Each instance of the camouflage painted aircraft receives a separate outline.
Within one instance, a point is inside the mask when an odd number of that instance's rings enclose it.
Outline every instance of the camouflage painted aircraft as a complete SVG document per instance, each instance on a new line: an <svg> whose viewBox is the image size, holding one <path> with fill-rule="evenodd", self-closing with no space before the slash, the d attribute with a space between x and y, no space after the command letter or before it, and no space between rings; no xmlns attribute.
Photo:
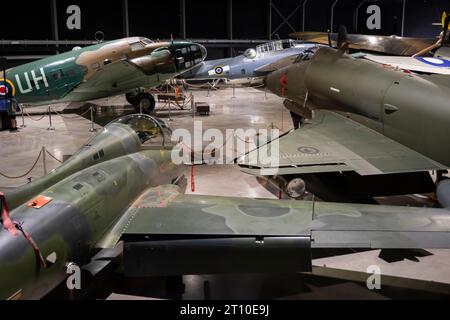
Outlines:
<svg viewBox="0 0 450 320"><path fill-rule="evenodd" d="M429 174L430 170L441 172L450 168L450 149L444 146L450 145L450 109L447 104L450 99L450 75L422 75L361 59L356 59L340 50L324 47L319 49L311 59L307 57L293 65L272 73L267 78L266 83L269 89L279 96L286 97L285 106L291 111L296 127L302 123L304 118L314 119L301 128L281 137L279 141L282 156L276 181L289 194L300 198L305 183L311 192L324 199L332 201L372 201L371 197L434 192L436 187ZM260 175L263 161L254 161L257 152L252 152L240 162L245 172ZM445 193L450 199L450 190L441 193L440 203L447 202L442 197ZM259 164L249 166L252 161ZM339 114L325 110L339 111Z"/></svg>
<svg viewBox="0 0 450 320"><path fill-rule="evenodd" d="M411 38L392 36L385 36L353 34L345 35L348 48L354 50L361 52L372 52L376 54L362 54L357 56L382 64L386 64L406 70L421 73L444 74L450 75L450 37L449 30L450 12L443 12L442 18L442 22L436 25L441 25L442 29L437 38ZM291 34L292 37L322 44L329 44L330 48L339 46L339 34L331 34L316 32L301 32Z"/></svg>
<svg viewBox="0 0 450 320"><path fill-rule="evenodd" d="M448 34L450 12L443 11L441 23L432 24L443 27L441 33L437 38L420 38L392 36L369 35L357 34L347 34L348 48L358 51L367 51L379 53L387 55L404 56L412 56L414 55L421 56L431 51L435 51L435 56L450 58L450 38ZM289 35L299 40L312 42L335 47L339 46L339 33L311 32L297 32Z"/></svg>
<svg viewBox="0 0 450 320"><path fill-rule="evenodd" d="M125 94L129 103L146 112L151 112L155 105L155 101L151 94L147 93L142 89L158 86L163 82L202 63L206 56L206 50L203 46L186 41L154 42L142 37L132 37L98 44L57 55L13 68L6 71L6 78L0 72L0 95L13 94L20 104L39 105L55 102L75 102L91 100L107 97L112 95Z"/></svg>
<svg viewBox="0 0 450 320"><path fill-rule="evenodd" d="M183 194L186 184L182 174L184 168L172 162L172 151L178 153L181 149L170 144L170 130L163 122L143 114L127 116L112 122L61 166L40 179L0 196L1 210L0 247L0 299L40 299L68 277L67 272L76 265L93 274L102 269L118 248L125 276L170 276L174 275L257 272L291 272L311 270L311 250L317 248L450 248L450 212L446 209L434 209L364 205L353 205L296 201L261 200Z"/></svg>
<svg viewBox="0 0 450 320"><path fill-rule="evenodd" d="M285 41L277 40L257 46L255 49L251 48L246 50L243 55L229 58L205 61L200 65L183 74L183 78L189 80L208 80L225 79L235 81L242 83L257 84L262 82L262 78L271 72L293 63L298 55L310 49L318 46L317 44L307 43L301 43L290 40Z"/></svg>

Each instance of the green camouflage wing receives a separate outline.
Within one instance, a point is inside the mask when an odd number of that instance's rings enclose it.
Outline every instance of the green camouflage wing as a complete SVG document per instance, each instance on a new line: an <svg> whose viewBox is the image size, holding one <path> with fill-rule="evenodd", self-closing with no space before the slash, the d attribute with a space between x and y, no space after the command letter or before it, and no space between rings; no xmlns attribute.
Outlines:
<svg viewBox="0 0 450 320"><path fill-rule="evenodd" d="M139 81L146 76L137 66L125 59L124 60L120 60L101 67L91 78L86 80L69 93L71 100L83 100L86 98L91 98L93 94L111 93L117 90L117 88L124 87L131 83Z"/></svg>
<svg viewBox="0 0 450 320"><path fill-rule="evenodd" d="M146 190L139 199L137 199L98 246L104 248L113 247L124 237L139 237L144 239L169 237L178 239L259 237L263 238L280 237L294 238L299 237L309 239L311 248L349 248L450 248L450 210L440 209L325 203L289 200L259 200L240 198L188 195L181 194L176 186L167 185Z"/></svg>
<svg viewBox="0 0 450 320"><path fill-rule="evenodd" d="M331 172L354 171L361 175L371 175L397 173L418 172L433 170L446 170L446 167L390 139L375 131L336 113L327 111L319 111L311 124L307 124L301 128L283 136L278 140L280 153L279 164L264 165L260 163L272 163L262 158L266 155L256 150L249 153L237 162L244 172L259 176L274 175L273 170L265 171L261 169L276 169L278 175Z"/></svg>

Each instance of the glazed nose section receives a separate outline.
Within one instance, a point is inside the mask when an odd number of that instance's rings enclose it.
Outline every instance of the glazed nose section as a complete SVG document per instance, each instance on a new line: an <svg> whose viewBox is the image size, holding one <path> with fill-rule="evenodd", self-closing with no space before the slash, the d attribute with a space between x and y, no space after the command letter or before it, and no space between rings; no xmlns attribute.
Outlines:
<svg viewBox="0 0 450 320"><path fill-rule="evenodd" d="M207 53L206 48L203 46L195 43L187 42L180 43L174 43L175 51L174 49L175 60L178 69L183 71L191 69L196 66L203 62L206 57Z"/></svg>

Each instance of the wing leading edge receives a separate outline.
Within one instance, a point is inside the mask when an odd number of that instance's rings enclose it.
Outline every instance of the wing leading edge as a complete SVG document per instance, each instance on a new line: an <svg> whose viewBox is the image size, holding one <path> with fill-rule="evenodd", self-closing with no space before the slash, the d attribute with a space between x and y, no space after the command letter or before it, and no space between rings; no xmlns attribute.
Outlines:
<svg viewBox="0 0 450 320"><path fill-rule="evenodd" d="M331 203L287 200L260 200L241 198L193 195L186 195L179 192L178 187L169 185L149 189L131 206L103 243L104 247L113 246L122 238L128 236L166 237L177 238L234 237L253 237L257 236L278 237L310 237L312 247L352 247L375 248L450 248L450 210L443 209Z"/></svg>
<svg viewBox="0 0 450 320"><path fill-rule="evenodd" d="M278 175L354 171L361 175L376 175L380 174L422 172L432 170L444 170L448 168L386 137L379 133L336 113L327 111L319 111L312 123L306 125L279 138L279 159L274 162L264 158L270 156L256 150L249 153L238 161L243 171L250 174L262 176L267 175L274 175L274 169ZM267 150L271 150L270 143Z"/></svg>
<svg viewBox="0 0 450 320"><path fill-rule="evenodd" d="M311 271L311 249L318 248L450 248L450 210L440 209L325 203L288 200L259 200L240 198L188 195L181 194L177 186L167 185L146 190L142 195L128 210L98 246L104 248L113 247L120 241L124 241L124 272L130 276L140 276L250 272Z"/></svg>

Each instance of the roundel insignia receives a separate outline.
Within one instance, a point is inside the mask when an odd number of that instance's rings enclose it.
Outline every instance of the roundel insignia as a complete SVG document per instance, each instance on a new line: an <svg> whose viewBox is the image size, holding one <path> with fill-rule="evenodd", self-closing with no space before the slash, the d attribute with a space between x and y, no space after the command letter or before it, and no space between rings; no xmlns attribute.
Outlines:
<svg viewBox="0 0 450 320"><path fill-rule="evenodd" d="M435 67L450 68L450 61L445 59L440 58L428 57L417 57L415 58L419 61Z"/></svg>
<svg viewBox="0 0 450 320"><path fill-rule="evenodd" d="M298 151L304 154L312 155L319 154L320 151L317 149L312 147L308 147L304 146L305 147L300 147L299 146Z"/></svg>
<svg viewBox="0 0 450 320"><path fill-rule="evenodd" d="M0 96L10 95L14 97L16 92L14 84L10 81L11 80L6 79L0 78Z"/></svg>
<svg viewBox="0 0 450 320"><path fill-rule="evenodd" d="M215 74L219 76L223 74L224 71L222 66L216 66L214 69Z"/></svg>

